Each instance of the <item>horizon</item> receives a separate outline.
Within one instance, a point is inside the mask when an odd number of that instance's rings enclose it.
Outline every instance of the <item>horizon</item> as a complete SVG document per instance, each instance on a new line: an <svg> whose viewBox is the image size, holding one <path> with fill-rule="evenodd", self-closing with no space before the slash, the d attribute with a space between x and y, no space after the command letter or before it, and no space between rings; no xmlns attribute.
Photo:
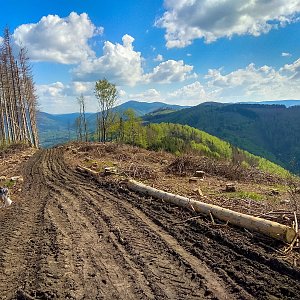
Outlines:
<svg viewBox="0 0 300 300"><path fill-rule="evenodd" d="M209 103L226 104L230 105L231 104L254 104L267 105L271 105L275 104L272 102L299 102L300 107L300 99L296 99L294 100L271 100L252 102L226 102L208 101L197 104L190 106L181 105L175 104L169 104L164 102L158 101L151 102L134 100L129 100L115 106L114 107L114 108L130 102L143 103L149 104L156 103L167 105L171 105L180 106L183 108L190 108L203 104ZM60 115L64 115L79 114L79 111L75 111L64 113L50 113L46 111L42 111L38 108L38 112L44 113L56 116ZM98 111L87 111L84 113L89 114L94 114L100 112ZM287 106L283 104L279 104L279 105L283 105L287 108L294 106L299 106L297 105L295 105ZM268 104L268 102L272 103L274 104Z"/></svg>
<svg viewBox="0 0 300 300"><path fill-rule="evenodd" d="M243 6L231 0L219 1L178 1L164 0L122 2L114 0L108 2L103 0L96 3L91 0L62 3L57 0L44 3L33 0L29 0L25 3L18 1L3 3L0 15L0 27L2 31L7 24L10 28L15 49L23 44L28 50L28 54L33 66L33 73L41 110L49 113L62 114L77 110L76 98L82 93L86 98L88 111L97 112L97 102L93 93L95 81L105 77L118 86L121 104L135 98L142 102L163 102L169 104L192 106L207 102L233 103L244 102L281 101L287 99L300 99L300 42L297 34L300 29L300 0L290 3L271 1L267 4L248 1Z"/></svg>

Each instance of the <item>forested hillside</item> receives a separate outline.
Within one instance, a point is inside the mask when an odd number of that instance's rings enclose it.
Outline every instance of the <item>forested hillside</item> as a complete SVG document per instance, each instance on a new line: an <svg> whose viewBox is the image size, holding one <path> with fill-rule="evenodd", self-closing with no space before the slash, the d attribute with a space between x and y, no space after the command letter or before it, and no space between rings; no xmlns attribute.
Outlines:
<svg viewBox="0 0 300 300"><path fill-rule="evenodd" d="M287 171L279 166L269 161L264 158L253 155L246 151L241 150L222 140L203 131L191 127L187 125L165 123L157 124L144 124L141 118L136 116L132 110L125 111L125 119L121 116L110 128L108 136L110 141L115 141L120 143L124 143L141 147L151 150L164 150L178 155L187 154L201 155L218 160L222 160L227 161L244 168L253 167L270 173L274 173L283 176L287 175ZM93 137L96 141L96 136Z"/></svg>
<svg viewBox="0 0 300 300"><path fill-rule="evenodd" d="M79 116L79 113L62 114L56 115L43 112L38 112L37 117L37 122L41 146L44 147L49 147L72 140L76 139L76 120ZM137 116L142 116L146 114L152 113L156 111L173 112L187 107L188 106L172 105L161 102L155 102L151 103L135 101L131 100L115 107L113 111L121 115L128 109L132 109ZM97 113L85 113L87 119L87 123L88 131L93 133L96 129L97 119Z"/></svg>
<svg viewBox="0 0 300 300"><path fill-rule="evenodd" d="M234 145L257 155L262 156L291 170L298 173L300 172L300 106L287 107L280 105L223 104L217 103L204 103L192 108L186 109L165 115L147 116L145 120L158 123L163 122L186 124L205 131L228 141Z"/></svg>

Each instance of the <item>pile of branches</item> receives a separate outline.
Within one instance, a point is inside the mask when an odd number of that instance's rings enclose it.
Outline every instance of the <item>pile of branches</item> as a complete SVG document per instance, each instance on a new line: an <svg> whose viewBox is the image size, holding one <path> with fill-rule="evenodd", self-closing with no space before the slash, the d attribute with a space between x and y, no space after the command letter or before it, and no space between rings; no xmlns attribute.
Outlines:
<svg viewBox="0 0 300 300"><path fill-rule="evenodd" d="M12 154L17 153L26 149L29 147L27 144L21 143L17 143L13 144L0 148L0 158L5 158L7 156Z"/></svg>
<svg viewBox="0 0 300 300"><path fill-rule="evenodd" d="M137 164L132 163L127 169L123 170L123 173L128 177L141 180L156 179L158 178L158 175L156 171L151 168L146 166L142 166Z"/></svg>
<svg viewBox="0 0 300 300"><path fill-rule="evenodd" d="M188 155L185 155L178 157L170 164L165 169L166 173L174 174L178 176L188 176L193 175L196 170L201 170L205 172L210 175L219 176L223 177L229 180L248 181L262 183L262 182L275 183L280 183L284 180L281 177L271 174L266 173L253 167L246 167L240 164L235 164L229 161L217 160L212 158L196 156Z"/></svg>

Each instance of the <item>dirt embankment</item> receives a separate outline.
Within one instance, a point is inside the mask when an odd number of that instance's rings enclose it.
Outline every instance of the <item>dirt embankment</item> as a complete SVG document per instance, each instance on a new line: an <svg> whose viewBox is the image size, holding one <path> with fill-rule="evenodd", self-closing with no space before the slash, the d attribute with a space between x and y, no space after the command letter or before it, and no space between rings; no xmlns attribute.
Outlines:
<svg viewBox="0 0 300 300"><path fill-rule="evenodd" d="M256 243L241 230L230 228L224 231L210 225L206 220L201 218L186 223L195 214L151 199L144 199L122 187L110 184L100 179L98 181L77 172L64 161L64 148L38 151L28 162L24 171L24 183L22 201L0 213L0 249L0 283L1 299L298 299L300 271L273 257L273 251L258 235Z"/></svg>

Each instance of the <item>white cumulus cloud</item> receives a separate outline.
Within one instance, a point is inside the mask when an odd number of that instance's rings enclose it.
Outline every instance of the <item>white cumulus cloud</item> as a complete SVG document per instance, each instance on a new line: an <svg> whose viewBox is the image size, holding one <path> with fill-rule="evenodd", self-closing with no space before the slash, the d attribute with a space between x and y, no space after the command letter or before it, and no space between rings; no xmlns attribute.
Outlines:
<svg viewBox="0 0 300 300"><path fill-rule="evenodd" d="M146 82L169 83L176 82L180 82L192 77L196 75L192 74L191 73L193 69L193 66L184 64L185 63L181 60L177 61L173 60L169 60L159 64L158 66L153 69L153 72L144 75L144 79Z"/></svg>
<svg viewBox="0 0 300 300"><path fill-rule="evenodd" d="M284 65L280 70L280 72L284 74L289 77L290 80L300 79L300 58L293 62L294 63Z"/></svg>
<svg viewBox="0 0 300 300"><path fill-rule="evenodd" d="M219 100L232 102L241 101L275 100L282 99L299 99L300 95L299 89L300 79L300 59L291 64L287 64L278 70L272 67L268 66L257 67L253 64L249 64L246 68L236 70L224 75L222 69L215 69L209 70L207 75L205 76L208 88L215 91Z"/></svg>
<svg viewBox="0 0 300 300"><path fill-rule="evenodd" d="M207 43L211 43L222 37L230 38L234 35L242 35L247 34L257 36L268 32L273 28L286 25L288 23L299 21L297 15L300 11L300 0L290 0L292 1L278 0L267 1L261 0L247 0L243 1L229 0L164 0L166 11L161 18L156 21L156 26L165 28L166 32L165 36L168 48L177 47L184 47L189 45L196 39L203 38Z"/></svg>
<svg viewBox="0 0 300 300"><path fill-rule="evenodd" d="M30 58L36 61L47 61L56 62L64 64L75 64L90 57L94 57L95 54L88 44L88 40L94 36L102 34L103 28L101 27L97 28L91 21L86 13L83 13L79 15L75 12L72 12L68 17L62 18L57 15L50 15L42 17L38 23L24 24L16 28L13 34L13 38L18 46L25 46L28 50Z"/></svg>
<svg viewBox="0 0 300 300"><path fill-rule="evenodd" d="M95 81L104 77L118 85L125 85L134 86L138 83L142 84L149 83L168 83L182 81L195 75L191 73L193 66L187 65L181 60L177 61L173 60L162 62L154 68L152 72L144 73L143 64L143 59L140 52L134 50L132 43L134 42L134 38L127 34L122 37L123 44L116 43L116 44L106 41L103 48L103 55L97 58L90 58L82 61L79 66L73 69L74 80L79 81ZM164 59L161 55L158 59Z"/></svg>
<svg viewBox="0 0 300 300"><path fill-rule="evenodd" d="M199 81L195 81L194 83L187 85L183 86L183 87L172 92L168 93L168 98L173 100L177 100L180 104L185 105L194 105L202 102L209 101L211 97L204 87Z"/></svg>
<svg viewBox="0 0 300 300"><path fill-rule="evenodd" d="M143 73L141 53L134 51L133 44L134 38L127 34L122 37L123 44L118 43L114 44L108 41L104 42L103 55L98 58L90 58L82 61L79 66L74 69L73 73L75 80L91 81L95 81L105 77L119 85L125 84L134 85L141 79Z"/></svg>
<svg viewBox="0 0 300 300"><path fill-rule="evenodd" d="M131 94L129 96L130 99L134 99L140 101L152 102L157 101L162 101L163 99L163 98L160 92L155 89L149 89L141 93Z"/></svg>
<svg viewBox="0 0 300 300"><path fill-rule="evenodd" d="M37 85L37 91L40 98L51 97L53 98L58 97L72 97L76 98L78 96L82 94L85 96L93 96L94 94L94 89L95 83L93 82L72 82L68 84L65 84L59 81L54 83L41 85Z"/></svg>
<svg viewBox="0 0 300 300"><path fill-rule="evenodd" d="M72 82L67 84L60 82L54 82L56 83L38 85L36 86L37 90L37 94L39 98L39 102L40 110L55 114L75 112L79 110L77 99L79 95L83 94L86 100L86 111L96 111L98 107L97 102L94 96L94 90L95 82Z"/></svg>

